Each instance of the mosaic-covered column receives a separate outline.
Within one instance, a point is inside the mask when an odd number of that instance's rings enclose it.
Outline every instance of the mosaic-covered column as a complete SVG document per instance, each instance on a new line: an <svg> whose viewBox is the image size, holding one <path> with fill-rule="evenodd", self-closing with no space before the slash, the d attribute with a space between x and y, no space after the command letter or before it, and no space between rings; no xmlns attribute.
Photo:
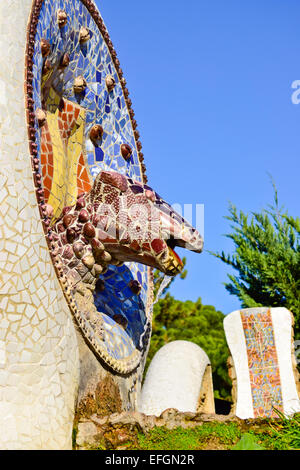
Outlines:
<svg viewBox="0 0 300 470"><path fill-rule="evenodd" d="M79 377L79 356L75 330L70 311L59 284L50 256L44 233L35 192L30 154L26 113L25 107L30 98L27 94L26 82L24 91L24 72L26 64L27 26L32 6L32 0L8 0L0 3L0 209L1 217L0 232L0 449L70 449L75 404ZM32 34L29 30L28 37Z"/></svg>
<svg viewBox="0 0 300 470"><path fill-rule="evenodd" d="M293 340L293 315L285 308L250 308L233 312L225 317L224 326L226 337L231 352L233 363L230 369L230 374L233 381L233 393L234 407L233 412L241 419L265 417L279 417L278 412L290 415L300 411L300 402L297 387L299 380L296 365Z"/></svg>

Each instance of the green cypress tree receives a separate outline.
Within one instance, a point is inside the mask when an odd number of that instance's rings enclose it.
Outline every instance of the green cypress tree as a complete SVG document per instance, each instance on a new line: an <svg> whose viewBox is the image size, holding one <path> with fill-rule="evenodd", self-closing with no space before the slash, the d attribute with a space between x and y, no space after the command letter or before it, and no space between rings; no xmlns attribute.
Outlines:
<svg viewBox="0 0 300 470"><path fill-rule="evenodd" d="M228 275L230 282L224 284L229 293L237 296L240 300L243 308L252 307L286 307L292 312L295 318L295 338L300 338L300 237L300 219L290 216L283 208L279 208L277 190L273 184L275 193L275 204L260 212L254 212L250 216L242 211L238 211L234 205L230 205L229 210L230 215L226 217L231 223L232 233L225 235L233 241L235 249L233 254L227 256L224 252L212 254L237 271L237 275Z"/></svg>

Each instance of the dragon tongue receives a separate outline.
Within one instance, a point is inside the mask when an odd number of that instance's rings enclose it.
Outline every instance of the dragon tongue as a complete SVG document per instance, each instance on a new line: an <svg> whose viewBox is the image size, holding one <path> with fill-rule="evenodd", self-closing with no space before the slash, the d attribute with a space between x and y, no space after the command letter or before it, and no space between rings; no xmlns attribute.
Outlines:
<svg viewBox="0 0 300 470"><path fill-rule="evenodd" d="M169 250L172 254L177 260L180 264L181 265L183 265L183 263L181 259L177 253L170 247L169 246Z"/></svg>

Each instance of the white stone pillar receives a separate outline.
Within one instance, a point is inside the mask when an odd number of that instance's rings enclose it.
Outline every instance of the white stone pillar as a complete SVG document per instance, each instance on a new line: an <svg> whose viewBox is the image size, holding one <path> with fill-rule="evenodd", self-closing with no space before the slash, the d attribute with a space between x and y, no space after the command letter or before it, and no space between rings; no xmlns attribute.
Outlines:
<svg viewBox="0 0 300 470"><path fill-rule="evenodd" d="M24 99L24 66L27 26L32 0L1 0L0 5L0 284L0 449L70 449L79 366L77 341L70 311L65 300L51 261L40 220L33 182L26 126Z"/></svg>
<svg viewBox="0 0 300 470"><path fill-rule="evenodd" d="M210 362L208 357L204 351L197 345L191 342L178 340L169 343L162 347L155 355L150 364L142 390L139 405L139 411L148 415L154 415L158 416L165 410L169 408L174 408L182 412L195 412L200 411L214 413L215 409L214 404L213 391ZM201 398L206 402L206 406L201 406ZM205 383L203 379L206 374ZM209 374L204 373L208 370Z"/></svg>

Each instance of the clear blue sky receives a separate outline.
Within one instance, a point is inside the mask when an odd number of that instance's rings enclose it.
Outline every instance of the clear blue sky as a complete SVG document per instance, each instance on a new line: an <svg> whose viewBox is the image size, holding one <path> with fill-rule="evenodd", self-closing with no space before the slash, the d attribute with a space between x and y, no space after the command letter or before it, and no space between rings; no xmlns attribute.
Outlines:
<svg viewBox="0 0 300 470"><path fill-rule="evenodd" d="M96 0L115 47L126 79L139 127L149 182L169 203L205 203L205 250L232 252L232 244L223 235L229 231L228 221L224 219L230 201L245 211L259 211L273 201L273 190L267 173L272 174L279 193L279 200L295 217L299 212L300 105L292 104L292 82L300 78L300 0L188 0L184 2L176 0ZM227 314L240 306L239 301L225 290L223 283L227 280L228 267L206 252L199 255L179 250L180 256L187 255L188 278L184 281L176 279L171 290L173 295L182 300L202 298L203 303L212 305Z"/></svg>

